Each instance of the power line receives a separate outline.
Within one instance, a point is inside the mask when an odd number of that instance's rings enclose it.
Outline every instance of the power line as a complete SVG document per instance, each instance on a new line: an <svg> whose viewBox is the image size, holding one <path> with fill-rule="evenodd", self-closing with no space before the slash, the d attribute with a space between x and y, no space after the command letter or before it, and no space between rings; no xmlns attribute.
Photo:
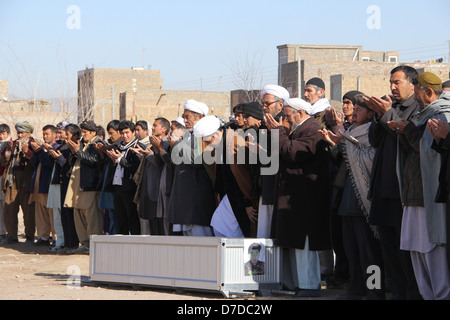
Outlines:
<svg viewBox="0 0 450 320"><path fill-rule="evenodd" d="M443 43L443 44L426 46L424 47L419 47L407 49L398 49L397 51L401 52L416 51L414 50L425 49L430 49L428 48L436 47L447 46L447 44Z"/></svg>
<svg viewBox="0 0 450 320"><path fill-rule="evenodd" d="M448 57L449 53L450 52L446 52L444 53L440 53L425 55L427 56L421 55L415 55L407 56L409 60L410 59L429 59L433 58L433 60L436 59L443 57ZM402 57L402 60L406 59L404 58L406 57Z"/></svg>
<svg viewBox="0 0 450 320"><path fill-rule="evenodd" d="M192 90L215 91L221 91L217 89L220 80L220 88L225 88L238 87L239 79L236 79L237 76L233 74L230 74L225 76L220 76L202 77L198 79L174 82L170 82L164 85L165 89L175 88L178 90L185 90L187 91ZM278 75L278 67L268 67L256 72L252 77L253 79L249 85L268 80L269 79L277 79ZM243 79L242 82L246 82ZM236 89L242 89L241 87ZM267 72L270 70L272 72Z"/></svg>

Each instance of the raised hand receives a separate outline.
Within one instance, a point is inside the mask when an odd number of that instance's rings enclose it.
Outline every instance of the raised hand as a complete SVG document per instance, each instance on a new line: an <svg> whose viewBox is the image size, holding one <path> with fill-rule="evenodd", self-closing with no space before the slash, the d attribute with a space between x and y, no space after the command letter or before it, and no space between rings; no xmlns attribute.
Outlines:
<svg viewBox="0 0 450 320"><path fill-rule="evenodd" d="M386 100L376 97L363 97L363 99L367 104L369 108L375 112L378 116L379 117L383 116L388 110L392 108L393 103L390 97L387 94L386 99Z"/></svg>

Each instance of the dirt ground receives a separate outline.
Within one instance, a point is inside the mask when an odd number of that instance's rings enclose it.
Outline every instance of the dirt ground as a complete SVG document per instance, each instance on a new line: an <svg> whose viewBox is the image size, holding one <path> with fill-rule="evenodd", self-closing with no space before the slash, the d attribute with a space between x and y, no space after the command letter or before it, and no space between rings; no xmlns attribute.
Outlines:
<svg viewBox="0 0 450 320"><path fill-rule="evenodd" d="M125 284L117 284L93 282L89 278L89 256L85 254L71 255L61 255L47 251L49 247L37 247L24 244L24 239L19 237L19 244L10 245L0 244L0 300L223 300L224 298L221 294L208 292L190 291L177 292L173 288L135 287ZM322 290L322 300L333 300L342 290ZM260 300L273 299L300 299L288 297L251 297L250 299Z"/></svg>
<svg viewBox="0 0 450 320"><path fill-rule="evenodd" d="M0 244L0 300L181 300L221 300L226 299L219 293L211 292L185 291L179 292L172 288L134 287L132 285L91 282L89 276L89 255L85 254L69 255L61 255L48 251L49 247L42 247L26 245L22 230L19 225L19 243L12 245ZM322 290L322 297L313 299L333 300L343 291L337 290ZM280 296L281 297L250 297L250 299L260 300L273 299L300 299L300 298Z"/></svg>

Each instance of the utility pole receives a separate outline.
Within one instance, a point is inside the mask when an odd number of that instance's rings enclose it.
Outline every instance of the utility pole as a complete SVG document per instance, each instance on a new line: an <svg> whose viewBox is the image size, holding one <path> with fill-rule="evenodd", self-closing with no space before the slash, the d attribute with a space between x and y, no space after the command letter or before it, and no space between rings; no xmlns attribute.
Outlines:
<svg viewBox="0 0 450 320"><path fill-rule="evenodd" d="M132 112L132 116L133 122L135 115L135 104L136 100L137 84L136 74L136 70L134 70L133 87L133 99Z"/></svg>
<svg viewBox="0 0 450 320"><path fill-rule="evenodd" d="M145 69L145 65L144 61L145 57L144 58L145 48L143 48L142 59L142 65L143 69Z"/></svg>

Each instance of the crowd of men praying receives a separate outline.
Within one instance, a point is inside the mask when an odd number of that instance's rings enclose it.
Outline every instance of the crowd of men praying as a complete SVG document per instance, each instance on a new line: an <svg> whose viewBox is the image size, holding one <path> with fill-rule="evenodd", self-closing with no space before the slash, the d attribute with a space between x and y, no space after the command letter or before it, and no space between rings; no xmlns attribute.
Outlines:
<svg viewBox="0 0 450 320"><path fill-rule="evenodd" d="M14 129L0 123L0 172L1 176L0 231L3 245L48 246L48 250L57 254L89 254L90 235L124 235L213 237L271 239L283 250L283 287L301 297L321 297L321 288L346 288L341 300L380 300L388 298L399 300L450 300L450 252L446 244L450 229L448 216L450 212L450 83L429 72L419 73L410 66L399 66L391 71L389 94L380 98L355 89L342 96L342 109L337 110L325 96L325 82L319 78L309 79L300 98L292 98L286 89L278 85L265 85L256 100L234 106L232 114L227 120L211 114L207 104L193 100L186 100L182 116L175 119L157 118L152 123L113 120L104 128L89 120L77 124L64 121L43 126L41 138L33 135L35 128L28 122L16 123ZM380 280L369 286L370 268L375 266L380 272ZM19 241L19 210L23 213L24 241Z"/></svg>

